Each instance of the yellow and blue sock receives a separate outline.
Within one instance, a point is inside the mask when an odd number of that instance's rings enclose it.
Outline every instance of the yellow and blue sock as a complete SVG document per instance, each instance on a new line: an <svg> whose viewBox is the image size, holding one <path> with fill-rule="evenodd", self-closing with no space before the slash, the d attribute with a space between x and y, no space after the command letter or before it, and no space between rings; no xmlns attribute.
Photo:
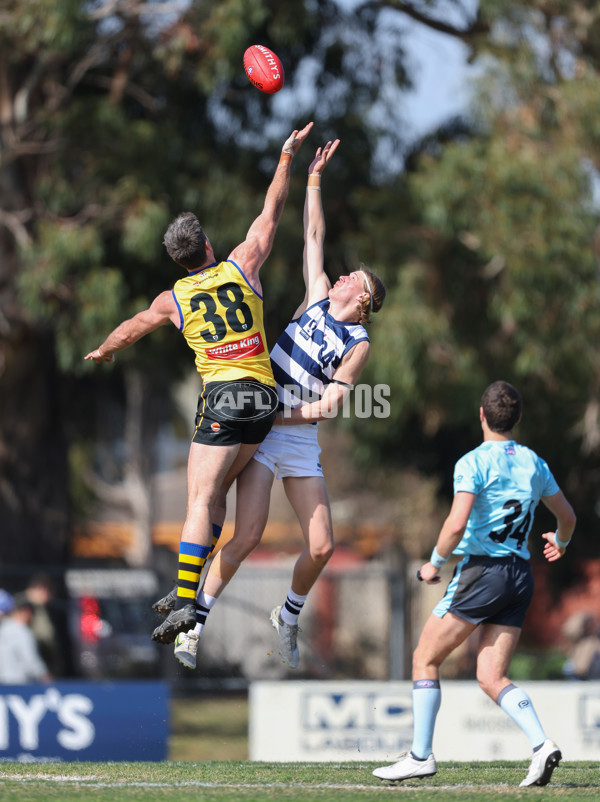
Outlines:
<svg viewBox="0 0 600 802"><path fill-rule="evenodd" d="M177 586L177 597L174 609L178 610L190 603L195 603L202 569L211 551L211 547L199 545L191 542L181 541L179 551Z"/></svg>
<svg viewBox="0 0 600 802"><path fill-rule="evenodd" d="M213 522L212 527L212 538L210 550L211 555L214 550L218 541L222 531L222 525L214 524Z"/></svg>

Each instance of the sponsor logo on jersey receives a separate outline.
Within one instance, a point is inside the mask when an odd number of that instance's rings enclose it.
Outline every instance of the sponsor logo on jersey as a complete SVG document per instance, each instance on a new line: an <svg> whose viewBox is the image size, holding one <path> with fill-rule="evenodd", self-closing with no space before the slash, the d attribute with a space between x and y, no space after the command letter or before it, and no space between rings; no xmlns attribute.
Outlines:
<svg viewBox="0 0 600 802"><path fill-rule="evenodd" d="M194 275L194 280L192 283L192 287L199 287L208 280L218 276L218 271L213 269L207 268L206 270L202 271L196 275Z"/></svg>
<svg viewBox="0 0 600 802"><path fill-rule="evenodd" d="M225 359L229 361L244 359L264 352L265 348L260 332L242 339L206 349L205 354L208 359Z"/></svg>
<svg viewBox="0 0 600 802"><path fill-rule="evenodd" d="M211 425L211 430L214 432L219 432L221 428L220 424L217 422L213 422Z"/></svg>
<svg viewBox="0 0 600 802"><path fill-rule="evenodd" d="M312 336L319 322L313 318L310 318L302 327L298 329L299 332L302 337L307 340L311 339Z"/></svg>
<svg viewBox="0 0 600 802"><path fill-rule="evenodd" d="M513 444L507 444L504 449L506 454L509 455L514 455L517 453Z"/></svg>

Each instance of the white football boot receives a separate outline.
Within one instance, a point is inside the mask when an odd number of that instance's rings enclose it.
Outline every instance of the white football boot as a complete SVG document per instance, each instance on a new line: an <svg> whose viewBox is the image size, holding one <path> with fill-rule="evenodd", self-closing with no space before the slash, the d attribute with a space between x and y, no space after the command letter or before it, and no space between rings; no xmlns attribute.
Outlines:
<svg viewBox="0 0 600 802"><path fill-rule="evenodd" d="M547 738L542 745L533 755L527 776L520 784L520 787L530 786L534 785L543 786L547 784L550 780L554 769L558 766L562 756L561 752L555 743Z"/></svg>
<svg viewBox="0 0 600 802"><path fill-rule="evenodd" d="M192 630L186 632L182 632L177 635L175 642L174 654L176 658L181 664L190 669L196 669L197 654L199 641L199 635Z"/></svg>
<svg viewBox="0 0 600 802"><path fill-rule="evenodd" d="M297 669L299 662L299 650L297 646L297 635L300 628L296 625L290 625L284 622L281 618L281 604L271 611L270 618L272 624L279 634L279 653L282 660L290 669Z"/></svg>
<svg viewBox="0 0 600 802"><path fill-rule="evenodd" d="M405 754L394 764L377 768L372 772L375 777L382 779L393 781L398 781L413 778L421 778L433 776L437 773L437 765L433 754L431 754L424 760L417 760L410 751Z"/></svg>

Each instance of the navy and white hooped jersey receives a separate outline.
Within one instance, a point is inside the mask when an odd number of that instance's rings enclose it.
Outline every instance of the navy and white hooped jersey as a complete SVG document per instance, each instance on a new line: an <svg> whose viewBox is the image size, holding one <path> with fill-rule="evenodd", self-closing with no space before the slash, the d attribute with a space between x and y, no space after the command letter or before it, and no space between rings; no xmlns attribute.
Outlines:
<svg viewBox="0 0 600 802"><path fill-rule="evenodd" d="M308 307L299 317L291 321L278 339L271 352L271 362L276 383L279 400L289 407L294 408L320 399L345 354L357 343L370 340L362 324L338 321L329 314L330 300L326 298Z"/></svg>
<svg viewBox="0 0 600 802"><path fill-rule="evenodd" d="M486 441L462 457L456 464L454 474L454 493L463 491L475 494L476 498L463 537L453 553L460 555L484 555L499 557L515 554L524 559L529 559L527 540L532 524L535 510L541 498L554 495L560 489L546 462L531 450L512 441Z"/></svg>

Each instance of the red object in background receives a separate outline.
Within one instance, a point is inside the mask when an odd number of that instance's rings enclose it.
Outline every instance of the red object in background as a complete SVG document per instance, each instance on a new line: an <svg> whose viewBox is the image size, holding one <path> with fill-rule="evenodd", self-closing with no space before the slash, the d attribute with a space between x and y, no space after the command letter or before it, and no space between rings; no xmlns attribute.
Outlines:
<svg viewBox="0 0 600 802"><path fill-rule="evenodd" d="M89 643L96 643L100 638L100 631L102 627L102 620L100 616L100 609L98 601L93 597L88 596L80 597L79 604L81 612L80 623L80 633L83 641Z"/></svg>

